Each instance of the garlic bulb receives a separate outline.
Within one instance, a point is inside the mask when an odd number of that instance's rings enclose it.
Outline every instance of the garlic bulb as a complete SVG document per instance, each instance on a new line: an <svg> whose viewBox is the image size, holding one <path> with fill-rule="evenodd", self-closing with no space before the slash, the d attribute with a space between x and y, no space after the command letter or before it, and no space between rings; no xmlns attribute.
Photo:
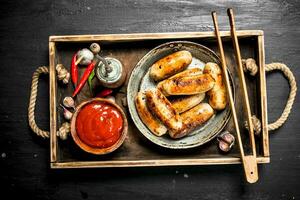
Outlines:
<svg viewBox="0 0 300 200"><path fill-rule="evenodd" d="M235 142L235 140L234 136L230 133L228 132L230 131L225 131L221 133L218 137L219 144L218 144L221 151L226 152L230 151L233 146Z"/></svg>
<svg viewBox="0 0 300 200"><path fill-rule="evenodd" d="M79 64L83 65L87 65L91 63L94 57L94 55L89 49L85 48L81 50L77 53L77 59L81 59L79 63Z"/></svg>

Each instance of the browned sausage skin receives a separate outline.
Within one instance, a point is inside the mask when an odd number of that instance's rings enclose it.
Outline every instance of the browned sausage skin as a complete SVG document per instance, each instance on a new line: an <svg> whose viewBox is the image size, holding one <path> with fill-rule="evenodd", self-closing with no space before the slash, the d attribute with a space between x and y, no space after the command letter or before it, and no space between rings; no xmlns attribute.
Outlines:
<svg viewBox="0 0 300 200"><path fill-rule="evenodd" d="M200 103L200 104L189 110L181 114L182 119L185 126L188 131L190 131L197 127L197 126L201 125L207 121L213 116L214 112L213 108L207 103Z"/></svg>
<svg viewBox="0 0 300 200"><path fill-rule="evenodd" d="M214 114L214 111L211 106L207 103L201 103L199 104L193 108L185 112L180 115L183 123L182 129L178 131L169 131L169 135L173 138L179 138L183 137L187 135L198 126L203 124L209 120Z"/></svg>
<svg viewBox="0 0 300 200"><path fill-rule="evenodd" d="M149 128L152 133L158 136L161 136L167 133L167 128L154 116L151 113L147 106L146 101L146 96L143 92L139 92L136 97L135 100L135 102L136 108L141 119L145 125Z"/></svg>
<svg viewBox="0 0 300 200"><path fill-rule="evenodd" d="M191 68L193 69L188 69L181 72L172 76L169 78L159 82L157 86L157 88L161 90L162 86L166 81L171 80L177 79L179 78L193 76L202 74L203 70L199 68Z"/></svg>
<svg viewBox="0 0 300 200"><path fill-rule="evenodd" d="M150 69L150 76L153 80L158 81L165 79L185 69L192 61L192 56L190 52L183 50L184 51L179 51L169 55L159 60L152 65Z"/></svg>
<svg viewBox="0 0 300 200"><path fill-rule="evenodd" d="M226 87L223 81L222 72L219 66L215 63L210 63L210 62L205 65L203 73L205 74L209 74L214 78L216 83L215 84L213 88L209 91L207 93L209 97L209 104L216 110L221 110L225 109L228 100L227 99L227 94Z"/></svg>
<svg viewBox="0 0 300 200"><path fill-rule="evenodd" d="M167 98L159 91L159 90L155 89L154 90L150 90L145 92L147 99L147 103L148 107L161 122L170 130L176 132L182 129L182 122L181 118Z"/></svg>
<svg viewBox="0 0 300 200"><path fill-rule="evenodd" d="M192 108L197 105L203 101L205 97L205 93L202 93L194 95L180 96L170 99L170 101L175 109L178 113L182 113Z"/></svg>
<svg viewBox="0 0 300 200"><path fill-rule="evenodd" d="M174 79L166 80L159 86L159 88L165 96L176 95L190 95L202 93L206 92L211 89L212 89L215 83L215 81L213 77L209 74L201 74L199 75L191 76L187 77L183 77Z"/></svg>

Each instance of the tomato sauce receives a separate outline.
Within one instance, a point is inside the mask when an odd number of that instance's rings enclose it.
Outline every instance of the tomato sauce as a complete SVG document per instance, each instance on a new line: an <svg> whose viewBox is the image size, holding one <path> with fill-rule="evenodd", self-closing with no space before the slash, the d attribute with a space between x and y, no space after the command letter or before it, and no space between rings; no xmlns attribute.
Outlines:
<svg viewBox="0 0 300 200"><path fill-rule="evenodd" d="M123 119L122 115L118 109L111 105L107 103L97 102L93 102L84 106L80 111L76 119L76 130L79 137L84 143L92 147L101 148L106 148L111 146L117 142L121 135L123 128Z"/></svg>

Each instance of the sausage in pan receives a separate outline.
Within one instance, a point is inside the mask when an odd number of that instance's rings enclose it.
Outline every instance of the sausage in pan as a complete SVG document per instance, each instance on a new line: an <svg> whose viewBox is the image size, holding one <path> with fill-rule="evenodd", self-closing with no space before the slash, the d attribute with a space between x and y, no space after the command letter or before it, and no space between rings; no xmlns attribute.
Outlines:
<svg viewBox="0 0 300 200"><path fill-rule="evenodd" d="M181 114L182 119L186 130L184 130L188 132L192 130L198 126L204 123L208 120L213 116L214 112L213 108L207 103L200 103L200 104L189 110Z"/></svg>
<svg viewBox="0 0 300 200"><path fill-rule="evenodd" d="M159 82L157 86L158 89L161 89L161 86L168 80L172 80L180 78L185 77L193 76L202 74L202 69L198 68L191 68L193 69L188 69L181 72L175 75L174 75L167 79Z"/></svg>
<svg viewBox="0 0 300 200"><path fill-rule="evenodd" d="M150 69L150 76L153 80L158 81L165 79L185 69L192 61L192 56L190 52L183 50L184 51L179 51L169 55L159 60L152 65Z"/></svg>
<svg viewBox="0 0 300 200"><path fill-rule="evenodd" d="M173 107L171 103L169 101L159 90L155 89L156 90L150 90L145 92L147 100L147 103L148 107L161 122L170 130L176 132L182 129L182 121L180 116Z"/></svg>
<svg viewBox="0 0 300 200"><path fill-rule="evenodd" d="M209 104L216 110L222 110L226 107L227 103L227 98L226 87L223 82L222 73L222 72L219 66L215 63L207 63L204 68L203 74L210 74L215 80L215 84L213 88L209 91L207 93L209 97Z"/></svg>
<svg viewBox="0 0 300 200"><path fill-rule="evenodd" d="M152 133L158 136L162 136L163 135L167 132L167 128L154 116L151 113L146 104L146 97L144 93L143 92L139 92L136 97L135 100L135 102L136 108L141 119L145 125L149 128Z"/></svg>
<svg viewBox="0 0 300 200"><path fill-rule="evenodd" d="M165 83L161 84L160 89L165 96L176 95L190 95L202 93L206 92L211 89L212 89L215 83L215 81L213 77L209 74L200 74L200 75L178 78L164 81L164 82Z"/></svg>
<svg viewBox="0 0 300 200"><path fill-rule="evenodd" d="M192 108L197 105L203 101L205 97L205 93L198 93L200 94L193 95L183 96L172 98L170 101L175 109L178 113L182 113Z"/></svg>

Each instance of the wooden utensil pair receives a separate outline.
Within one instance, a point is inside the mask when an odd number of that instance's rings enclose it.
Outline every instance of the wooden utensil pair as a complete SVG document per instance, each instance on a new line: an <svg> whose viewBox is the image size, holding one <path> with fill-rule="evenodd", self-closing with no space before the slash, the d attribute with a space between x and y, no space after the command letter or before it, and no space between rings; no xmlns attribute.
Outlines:
<svg viewBox="0 0 300 200"><path fill-rule="evenodd" d="M246 180L250 183L255 183L258 179L258 173L256 155L256 148L252 121L251 116L251 112L246 84L243 69L240 51L238 40L235 28L235 22L232 8L227 10L231 29L231 35L233 42L238 70L240 84L242 87L242 94L243 98L244 108L246 108L247 121L249 126L249 132L251 144L252 151L252 155L245 155L238 122L234 103L231 89L229 79L227 72L227 67L221 38L218 26L217 16L216 12L212 12L212 16L214 24L215 32L217 39L218 44L221 58L221 63L223 72L225 79L227 90L228 95L232 112L233 119L236 131L240 152L245 174Z"/></svg>

